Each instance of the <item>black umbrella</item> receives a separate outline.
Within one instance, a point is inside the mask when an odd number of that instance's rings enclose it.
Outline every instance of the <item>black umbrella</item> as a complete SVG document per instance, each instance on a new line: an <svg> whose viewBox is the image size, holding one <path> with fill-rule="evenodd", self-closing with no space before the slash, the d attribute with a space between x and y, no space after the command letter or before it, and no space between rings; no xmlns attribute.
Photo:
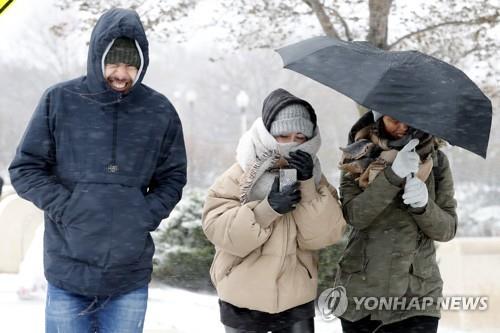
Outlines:
<svg viewBox="0 0 500 333"><path fill-rule="evenodd" d="M347 42L327 37L315 37L277 50L284 62L284 67L302 74L342 93L365 107L391 116L413 127L446 140L451 144L462 147L485 158L487 149L491 125L492 109L491 102L472 81L460 70L440 60L416 51L384 51L372 46L366 42Z"/></svg>

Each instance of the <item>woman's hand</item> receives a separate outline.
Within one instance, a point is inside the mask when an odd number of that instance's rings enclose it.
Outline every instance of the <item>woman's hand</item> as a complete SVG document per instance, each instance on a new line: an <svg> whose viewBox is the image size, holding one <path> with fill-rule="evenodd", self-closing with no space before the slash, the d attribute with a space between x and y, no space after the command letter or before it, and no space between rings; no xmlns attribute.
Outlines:
<svg viewBox="0 0 500 333"><path fill-rule="evenodd" d="M292 185L285 187L281 193L279 190L279 177L276 177L269 194L267 199L271 208L280 214L285 214L293 210L300 201L301 199L301 193L299 187L299 183L297 182Z"/></svg>
<svg viewBox="0 0 500 333"><path fill-rule="evenodd" d="M422 208L426 206L428 202L428 190L426 184L422 181L416 177L412 177L407 180L404 190L403 199L405 204L409 205L414 208Z"/></svg>
<svg viewBox="0 0 500 333"><path fill-rule="evenodd" d="M293 168L297 170L297 176L298 180L303 181L310 179L313 175L314 163L311 155L306 152L299 150L295 152L290 152L290 158L287 158L288 163L289 167Z"/></svg>
<svg viewBox="0 0 500 333"><path fill-rule="evenodd" d="M412 150L418 145L419 141L418 139L412 139L409 143L404 146L397 154L395 159L392 165L392 169L396 175L402 178L417 172L419 164L420 158L418 154Z"/></svg>

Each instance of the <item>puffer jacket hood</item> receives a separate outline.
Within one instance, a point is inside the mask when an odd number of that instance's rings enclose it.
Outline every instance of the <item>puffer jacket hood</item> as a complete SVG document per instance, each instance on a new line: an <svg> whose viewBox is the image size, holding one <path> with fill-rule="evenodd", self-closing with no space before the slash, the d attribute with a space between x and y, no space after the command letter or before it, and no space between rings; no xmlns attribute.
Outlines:
<svg viewBox="0 0 500 333"><path fill-rule="evenodd" d="M262 116L263 121L265 126L268 131L270 131L271 125L277 114L285 107L292 104L300 104L306 107L310 114L311 120L314 125L313 131L316 127L317 123L317 117L313 108L308 102L295 96L289 92L284 89L280 88L271 92L265 99L263 103Z"/></svg>
<svg viewBox="0 0 500 333"><path fill-rule="evenodd" d="M109 10L102 15L97 22L95 27L92 32L90 41L87 62L87 84L89 92L98 93L99 99L104 98L108 100L113 98L117 99L122 94L112 90L107 83L104 77L104 59L112 44L116 38L122 37L126 37L134 40L141 59L141 65L131 90L125 94L132 94L139 83L141 83L145 75L149 62L149 47L146 35L142 24L138 15L135 11L125 9L115 8Z"/></svg>

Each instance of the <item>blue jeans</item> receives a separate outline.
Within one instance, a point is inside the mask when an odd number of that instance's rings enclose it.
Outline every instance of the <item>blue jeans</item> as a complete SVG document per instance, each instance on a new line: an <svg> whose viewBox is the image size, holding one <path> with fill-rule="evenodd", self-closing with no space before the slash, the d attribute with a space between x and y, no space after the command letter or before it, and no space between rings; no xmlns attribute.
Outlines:
<svg viewBox="0 0 500 333"><path fill-rule="evenodd" d="M142 333L144 321L147 306L148 292L148 285L122 295L107 297L92 297L84 296L72 293L59 288L49 283L48 287L45 314L45 333L92 333L96 332L103 333Z"/></svg>

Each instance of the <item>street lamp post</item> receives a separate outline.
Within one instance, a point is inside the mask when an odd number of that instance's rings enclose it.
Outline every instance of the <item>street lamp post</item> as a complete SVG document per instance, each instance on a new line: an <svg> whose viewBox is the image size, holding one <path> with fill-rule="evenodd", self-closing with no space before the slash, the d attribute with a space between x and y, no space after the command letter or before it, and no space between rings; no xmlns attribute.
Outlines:
<svg viewBox="0 0 500 333"><path fill-rule="evenodd" d="M194 135L195 104L197 97L196 92L192 90L188 90L185 94L185 99L189 106L188 111L188 117L186 117L187 124L188 130L187 136L188 164L188 173L189 173L188 177L190 178L194 175L196 175L195 155L196 153Z"/></svg>
<svg viewBox="0 0 500 333"><path fill-rule="evenodd" d="M197 98L197 95L195 91L191 90L189 90L188 92L187 90L185 97L187 102L188 102L190 109L191 113L192 112L194 108L194 104Z"/></svg>
<svg viewBox="0 0 500 333"><path fill-rule="evenodd" d="M185 97L189 107L189 113L187 118L188 124L189 137L190 135L191 137L194 124L194 107L197 97L196 91L190 90L186 92Z"/></svg>
<svg viewBox="0 0 500 333"><path fill-rule="evenodd" d="M247 119L246 108L248 107L249 101L249 97L247 93L243 90L240 90L240 91L236 97L236 103L239 109L240 109L241 125L241 134L245 133L247 129Z"/></svg>

